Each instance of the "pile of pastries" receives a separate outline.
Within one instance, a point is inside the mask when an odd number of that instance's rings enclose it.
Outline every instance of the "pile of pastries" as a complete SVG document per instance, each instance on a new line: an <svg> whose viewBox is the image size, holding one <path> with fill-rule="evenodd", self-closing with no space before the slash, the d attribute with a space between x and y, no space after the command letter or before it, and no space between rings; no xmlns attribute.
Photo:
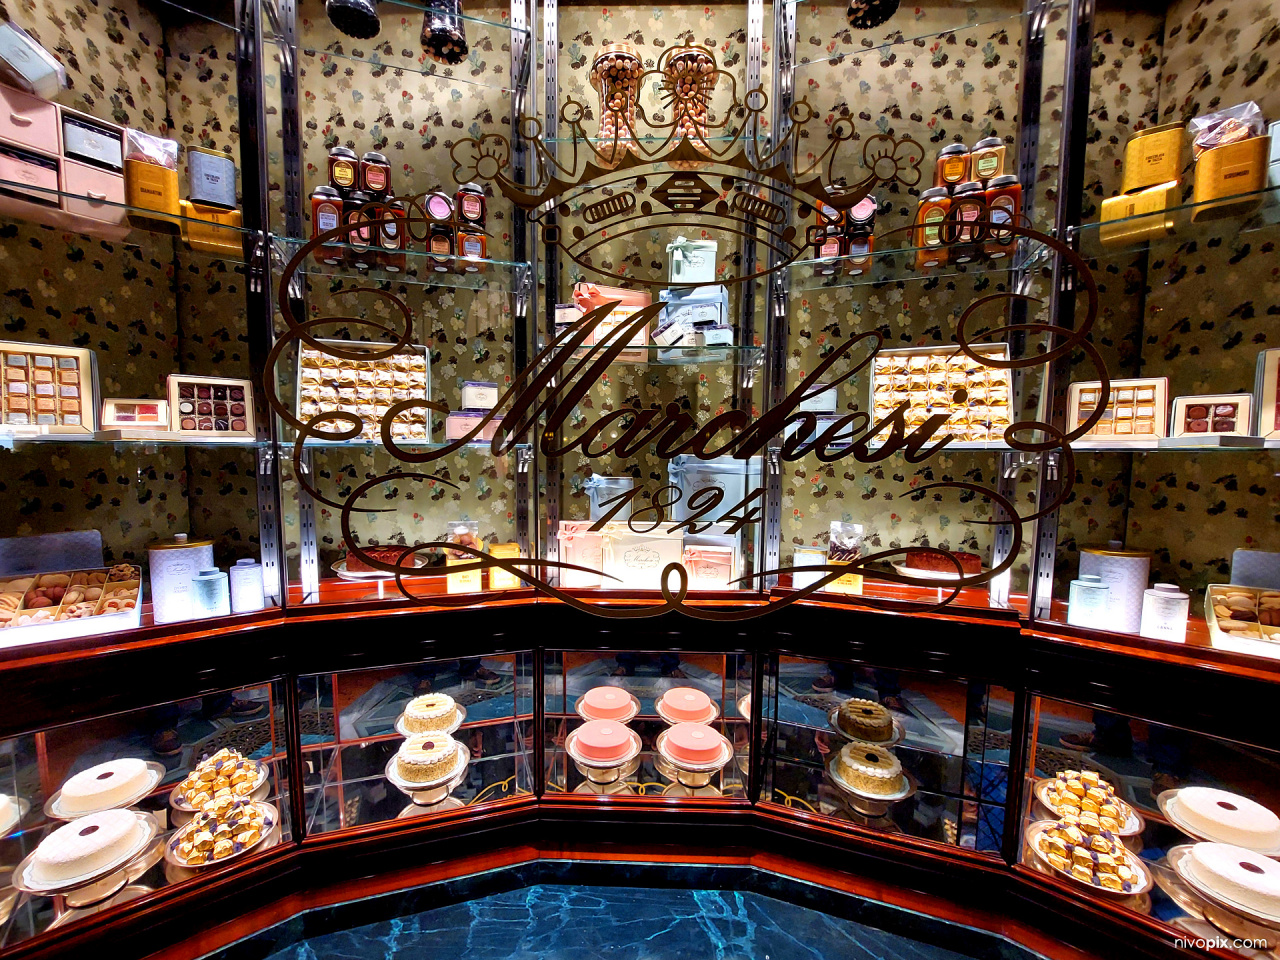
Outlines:
<svg viewBox="0 0 1280 960"><path fill-rule="evenodd" d="M1212 606L1218 629L1237 636L1259 638L1266 634L1259 627L1280 627L1280 591L1216 585L1209 588L1209 601Z"/></svg>
<svg viewBox="0 0 1280 960"><path fill-rule="evenodd" d="M948 435L963 441L998 441L1003 439L1005 430L1011 423L1010 392L1010 371L984 365L951 348L944 352L904 354L880 353L873 362L873 409L876 422L885 419L901 404L906 403L905 420L910 430L919 426L932 416L947 415L948 419L937 432L938 436Z"/></svg>
<svg viewBox="0 0 1280 960"><path fill-rule="evenodd" d="M203 810L211 803L231 799L248 797L257 786L261 768L257 761L246 758L237 751L225 748L200 762L178 786L178 793L189 806L197 810Z"/></svg>
<svg viewBox="0 0 1280 960"><path fill-rule="evenodd" d="M1119 833L1130 816L1131 810L1116 794L1111 784L1101 778L1097 772L1088 770L1081 771L1067 770L1061 773L1047 786L1045 800L1061 822L1079 827L1094 836L1100 832Z"/></svg>
<svg viewBox="0 0 1280 960"><path fill-rule="evenodd" d="M225 859L255 844L269 828L266 822L266 809L258 804L238 797L224 796L209 803L192 818L177 834L172 852L184 866L199 866Z"/></svg>
<svg viewBox="0 0 1280 960"><path fill-rule="evenodd" d="M304 421L335 410L355 414L363 422L362 441L377 441L381 434L381 422L393 405L402 401L426 399L427 369L425 356L420 353L405 353L370 361L339 358L309 347L304 347L300 355L298 415ZM418 406L398 415L392 423L392 436L403 439L429 439L425 406ZM332 431L342 426L336 421L320 425L318 429Z"/></svg>
<svg viewBox="0 0 1280 960"><path fill-rule="evenodd" d="M17 627L40 623L86 618L115 613L135 608L140 600L140 568L124 562L107 569L49 573L13 578L0 582L0 627Z"/></svg>
<svg viewBox="0 0 1280 960"><path fill-rule="evenodd" d="M1113 832L1060 821L1045 830L1037 840L1038 848L1050 865L1080 881L1115 893L1131 893L1140 885L1142 878L1132 865L1128 853Z"/></svg>

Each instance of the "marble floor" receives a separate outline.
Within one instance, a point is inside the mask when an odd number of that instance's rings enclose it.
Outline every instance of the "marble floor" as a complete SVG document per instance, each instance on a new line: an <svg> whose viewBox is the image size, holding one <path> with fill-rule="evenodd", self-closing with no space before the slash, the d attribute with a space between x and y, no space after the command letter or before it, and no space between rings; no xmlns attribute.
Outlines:
<svg viewBox="0 0 1280 960"><path fill-rule="evenodd" d="M427 957L479 960L721 960L965 960L969 955L919 942L811 908L751 892L539 883L344 930L322 933L270 953L269 960L394 960Z"/></svg>

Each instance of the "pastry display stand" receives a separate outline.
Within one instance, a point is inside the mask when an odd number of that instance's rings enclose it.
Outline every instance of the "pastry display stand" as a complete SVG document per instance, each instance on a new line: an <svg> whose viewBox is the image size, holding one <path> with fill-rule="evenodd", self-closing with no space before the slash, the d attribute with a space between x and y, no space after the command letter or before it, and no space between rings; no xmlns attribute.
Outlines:
<svg viewBox="0 0 1280 960"><path fill-rule="evenodd" d="M201 875L207 868L232 862L252 850L259 853L269 850L279 845L283 840L283 829L278 816L274 818L272 829L265 832L258 843L228 858L199 866L182 866L176 859L172 859L167 855L168 843L164 843L164 874L169 884L177 884Z"/></svg>
<svg viewBox="0 0 1280 960"><path fill-rule="evenodd" d="M471 758L470 750L465 744L458 742L458 756L453 769L432 781L414 782L405 780L399 775L396 765L397 755L390 756L384 771L386 777L394 786L408 797L413 805L424 809L422 813L437 812L441 809L452 809L453 807L441 807L450 797L451 793L465 780ZM401 816L405 815L403 810Z"/></svg>
<svg viewBox="0 0 1280 960"><path fill-rule="evenodd" d="M838 724L839 707L837 707L828 713L828 723L831 730L844 741L877 746L887 750L901 743L905 737L905 729L899 721L896 716L892 717L892 732L890 738L884 741L873 741L851 735Z"/></svg>
<svg viewBox="0 0 1280 960"><path fill-rule="evenodd" d="M358 572L348 572L345 559L332 565L332 569L339 579L348 582L358 582L373 583L376 587L375 592L364 595L353 599L353 601L386 600L389 595L386 590L387 583L396 581L395 575L380 571ZM425 558L416 558L415 567L420 568L427 566Z"/></svg>
<svg viewBox="0 0 1280 960"><path fill-rule="evenodd" d="M1214 836L1198 830L1188 824L1179 811L1177 803L1177 794L1184 788L1174 788L1160 793L1156 799L1160 812L1170 825L1192 839L1213 842L1233 843L1231 838ZM1264 849L1256 849L1254 852L1270 857L1280 857L1280 846Z"/></svg>
<svg viewBox="0 0 1280 960"><path fill-rule="evenodd" d="M1154 884L1153 876L1144 861L1131 851L1128 856L1128 864L1138 878L1129 891L1111 891L1080 879L1068 872L1055 869L1048 861L1046 856L1039 848L1038 841L1046 830L1057 825L1057 820L1033 822L1026 827L1024 834L1026 848L1031 856L1023 858L1034 865L1047 875L1068 881L1074 885L1086 888L1101 898L1122 901L1128 907L1144 912L1150 912L1150 898L1146 897L1145 910L1135 906L1133 901L1148 894Z"/></svg>
<svg viewBox="0 0 1280 960"><path fill-rule="evenodd" d="M691 791L715 790L712 794L697 792L683 793L664 790L663 796L722 796L721 792L711 786L711 781L735 758L732 743L723 738L721 753L714 761L703 764L692 764L687 761L675 759L667 750L668 731L662 731L655 740L655 767L662 776L673 781L672 787L679 786Z"/></svg>
<svg viewBox="0 0 1280 960"><path fill-rule="evenodd" d="M886 816L891 805L911 797L917 792L918 784L912 775L904 770L902 774L904 783L900 789L891 794L873 794L861 791L846 782L839 773L839 752L834 752L826 766L826 772L830 781L840 792L854 813L866 818L877 819Z"/></svg>
<svg viewBox="0 0 1280 960"><path fill-rule="evenodd" d="M589 782L599 785L609 785L625 781L638 770L642 745L641 737L634 730L628 730L630 747L624 756L614 761L601 761L585 757L578 748L576 730L567 735L565 742L565 749L579 771Z"/></svg>
<svg viewBox="0 0 1280 960"><path fill-rule="evenodd" d="M1232 906L1219 898L1207 896L1196 886L1184 879L1185 864L1194 844L1182 844L1170 848L1163 859L1150 865L1155 882L1168 897L1193 920L1205 922L1230 937L1243 940L1264 941L1272 951L1280 946L1280 926L1262 922L1245 911Z"/></svg>
<svg viewBox="0 0 1280 960"><path fill-rule="evenodd" d="M51 795L45 803L43 809L46 816L52 820L69 821L113 809L125 809L140 801L151 794L159 785L168 772L165 765L149 760L145 765L147 769L147 780L144 786L116 802L104 807L81 811L71 812L65 810L61 804L61 789Z"/></svg>
<svg viewBox="0 0 1280 960"><path fill-rule="evenodd" d="M640 713L641 705L638 699L628 691L618 687L618 691L626 694L631 703L628 713L624 717L610 718L595 718L584 713L583 709L586 693L579 697L574 704L574 710L581 719L585 721L596 719L608 719L613 722L619 723L624 725L628 724Z"/></svg>
<svg viewBox="0 0 1280 960"><path fill-rule="evenodd" d="M113 897L153 866L163 854L163 841L158 820L152 814L139 811L131 811L138 819L140 830L132 846L108 865L92 873L70 878L55 884L41 884L28 875L36 854L33 850L13 871L11 882L15 889L29 895L50 897L55 899L55 912L61 913L66 909L80 909L94 905Z"/></svg>

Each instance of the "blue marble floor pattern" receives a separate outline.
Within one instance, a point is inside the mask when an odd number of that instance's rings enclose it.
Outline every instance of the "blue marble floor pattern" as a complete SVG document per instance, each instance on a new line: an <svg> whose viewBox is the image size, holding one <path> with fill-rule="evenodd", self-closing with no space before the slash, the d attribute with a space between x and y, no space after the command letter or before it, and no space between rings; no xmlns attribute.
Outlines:
<svg viewBox="0 0 1280 960"><path fill-rule="evenodd" d="M314 937L271 954L269 960L395 960L428 957L504 960L802 960L968 960L967 956L805 907L749 892L536 884L528 887Z"/></svg>

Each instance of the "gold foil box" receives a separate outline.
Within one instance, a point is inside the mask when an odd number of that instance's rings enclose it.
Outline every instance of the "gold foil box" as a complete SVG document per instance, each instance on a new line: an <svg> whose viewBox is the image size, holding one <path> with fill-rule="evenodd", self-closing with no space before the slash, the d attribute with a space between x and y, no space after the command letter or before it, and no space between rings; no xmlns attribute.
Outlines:
<svg viewBox="0 0 1280 960"><path fill-rule="evenodd" d="M1176 179L1134 193L1108 198L1102 202L1099 238L1103 245L1161 238L1174 232L1174 219L1166 211L1179 204L1179 185Z"/></svg>
<svg viewBox="0 0 1280 960"><path fill-rule="evenodd" d="M1135 133L1125 146L1122 192L1128 194L1171 181L1178 180L1181 170L1181 161L1185 136L1185 123L1179 122L1154 127Z"/></svg>

